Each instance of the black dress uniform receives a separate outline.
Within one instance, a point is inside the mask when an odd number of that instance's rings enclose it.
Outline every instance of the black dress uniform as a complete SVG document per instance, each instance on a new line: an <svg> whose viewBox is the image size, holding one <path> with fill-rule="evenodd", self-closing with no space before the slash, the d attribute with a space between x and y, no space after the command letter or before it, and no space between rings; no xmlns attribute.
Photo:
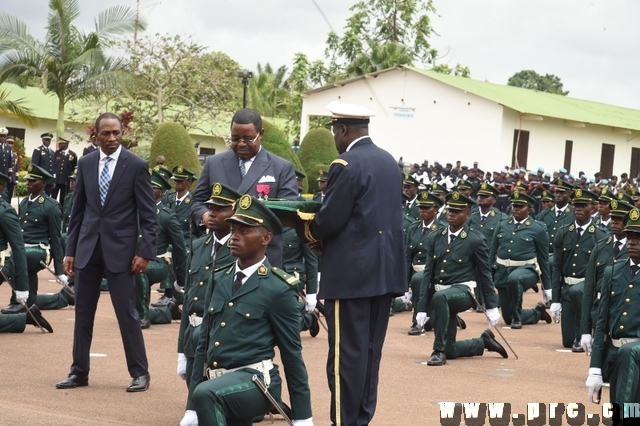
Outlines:
<svg viewBox="0 0 640 426"><path fill-rule="evenodd" d="M92 142L91 144L83 149L82 157L96 151L99 150L99 146L95 145Z"/></svg>
<svg viewBox="0 0 640 426"><path fill-rule="evenodd" d="M637 298L640 285L640 264L640 259L635 255L630 254L630 258L606 267L604 272L601 305L598 311L588 378L586 384L589 389L589 395L600 390L603 383L603 373L607 373L610 384L610 401L617 404L621 416L624 403L640 402L640 341L640 311ZM629 245L637 249L640 227L640 210L634 208L629 213L625 228Z"/></svg>
<svg viewBox="0 0 640 426"><path fill-rule="evenodd" d="M45 170L51 177L46 181L45 192L47 195L51 195L54 182L53 176L55 155L54 151L49 147L44 144L34 150L32 154L32 164L33 164ZM48 139L50 142L54 135L50 133L45 133L41 135L42 140Z"/></svg>
<svg viewBox="0 0 640 426"><path fill-rule="evenodd" d="M345 150L330 166L326 194L322 207L312 222L307 222L301 236L310 241L322 240L322 277L318 297L325 300L325 313L329 331L328 382L332 394L330 419L337 425L367 424L373 417L376 405L379 368L392 298L404 294L407 288L404 255L404 238L402 228L402 216L399 212L403 175L399 172L396 160L387 152L376 146L368 136L355 138L348 132L340 136L341 149ZM353 124L361 125L359 134L366 133L365 127L373 113L361 107L332 102L328 107L333 113L333 127L342 129Z"/></svg>
<svg viewBox="0 0 640 426"><path fill-rule="evenodd" d="M425 313L430 302L433 306L433 317L434 339L432 356L427 360L428 365L444 365L447 358L452 359L460 357L482 356L485 349L497 351L504 357L508 356L489 330L484 331L480 338L456 341L457 326L456 315L469 309L475 305L469 292L477 285L482 289L487 311L492 315L496 315L495 323L499 317L497 310L498 300L492 280L489 259L489 250L485 238L477 231L471 230L466 223L462 228L457 231L457 236L451 237L449 227L429 235L426 244L426 256L433 261L427 263L425 268L421 285L419 305L418 309L419 313ZM451 210L469 210L474 201L455 191L447 195L447 208Z"/></svg>
<svg viewBox="0 0 640 426"><path fill-rule="evenodd" d="M69 179L73 172L76 168L78 159L77 154L69 149L64 150L60 149L55 152L54 167L54 178L55 187L52 192L51 196L55 199L59 199L61 203L63 202L68 190ZM68 143L67 139L59 138L60 141Z"/></svg>
<svg viewBox="0 0 640 426"><path fill-rule="evenodd" d="M583 351L580 345L580 322L582 298L584 289L584 281L588 262L597 241L607 236L605 232L598 228L590 221L580 229L580 236L576 223L566 225L560 229L554 240L554 250L552 284L552 312L554 312L553 304L561 304L562 318L561 325L563 346L578 352ZM589 191L580 189L575 189L572 196L573 202L589 204L598 197Z"/></svg>
<svg viewBox="0 0 640 426"><path fill-rule="evenodd" d="M300 321L296 278L277 268L271 266L264 256L262 261L241 270L238 262L229 268L216 273L211 296L205 300L206 310L195 357L193 372L190 383L190 397L187 406L188 410L196 409L199 424L211 426L231 424L241 426L250 426L254 417L260 416L271 410L273 406L252 381L254 377L264 383L273 397L279 401L282 389L279 367L272 362L275 355L274 347L278 347L285 373L290 400L293 420L311 419L312 415L307 371L301 354L302 348L299 329ZM276 216L257 199L245 195L236 203L234 215L228 221L247 226L263 226L274 235L282 233L282 227ZM210 380L203 380L203 365L207 367L206 376Z"/></svg>

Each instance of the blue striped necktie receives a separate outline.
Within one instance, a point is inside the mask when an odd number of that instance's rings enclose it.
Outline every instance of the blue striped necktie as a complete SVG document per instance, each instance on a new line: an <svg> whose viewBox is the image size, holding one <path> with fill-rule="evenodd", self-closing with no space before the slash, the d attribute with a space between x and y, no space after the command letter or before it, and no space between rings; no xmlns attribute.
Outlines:
<svg viewBox="0 0 640 426"><path fill-rule="evenodd" d="M108 165L113 158L108 156L104 158L104 165L100 175L99 182L99 188L101 204L102 206L104 205L109 188L111 178Z"/></svg>

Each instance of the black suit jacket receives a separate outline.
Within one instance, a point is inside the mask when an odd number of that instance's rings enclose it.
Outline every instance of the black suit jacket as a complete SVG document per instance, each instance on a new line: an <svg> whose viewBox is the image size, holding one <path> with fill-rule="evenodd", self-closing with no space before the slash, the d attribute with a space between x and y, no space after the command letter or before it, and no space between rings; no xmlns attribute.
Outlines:
<svg viewBox="0 0 640 426"><path fill-rule="evenodd" d="M123 147L115 167L104 206L101 206L98 185L98 169L100 157L99 151L81 158L78 163L78 170L65 255L75 257L75 268L82 269L87 265L99 239L105 258L105 267L114 273L123 273L130 269L132 258L136 255L149 259L156 258L156 238L157 222L156 205L150 180L147 163Z"/></svg>

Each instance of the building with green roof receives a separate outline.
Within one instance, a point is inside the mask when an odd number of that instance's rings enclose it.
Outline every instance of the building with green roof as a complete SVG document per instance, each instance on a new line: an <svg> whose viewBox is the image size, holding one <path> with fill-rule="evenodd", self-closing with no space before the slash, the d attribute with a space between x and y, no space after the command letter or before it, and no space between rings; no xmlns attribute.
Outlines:
<svg viewBox="0 0 640 426"><path fill-rule="evenodd" d="M458 159L467 166L476 161L483 170L498 170L504 167L534 169L542 167L550 171L564 167L572 173L583 171L590 175L601 170L603 177L629 172L634 176L640 172L640 111L606 104L448 75L406 66L398 66L393 68L338 82L306 92L303 96L302 135L308 130L309 116L329 114L325 106L332 100L358 104L377 112L370 125L370 133L373 141L396 157L412 163L424 160L455 163Z"/></svg>

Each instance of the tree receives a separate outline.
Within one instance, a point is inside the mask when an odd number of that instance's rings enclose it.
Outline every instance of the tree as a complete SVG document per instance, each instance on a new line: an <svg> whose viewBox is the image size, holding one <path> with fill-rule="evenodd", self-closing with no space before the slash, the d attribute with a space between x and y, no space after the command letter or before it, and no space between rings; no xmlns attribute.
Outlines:
<svg viewBox="0 0 640 426"><path fill-rule="evenodd" d="M126 56L131 58L128 68L121 78L120 91L112 95L109 102L114 110L128 109L135 112L136 119L132 126L131 138L135 142L141 139L149 139L159 125L168 120L179 123L189 130L197 129L212 134L210 123L214 122L220 113L234 110L240 107L241 87L237 74L240 68L239 64L222 52L206 52L204 47L194 42L190 39L184 40L178 35L173 36L156 34L152 37L146 37L135 42L128 40L121 44Z"/></svg>
<svg viewBox="0 0 640 426"><path fill-rule="evenodd" d="M43 41L36 40L29 32L27 25L17 18L8 14L0 14L0 83L10 80L24 87L31 82L36 81L38 86L46 93L54 93L58 99L57 134L61 135L64 131L64 107L70 100L87 98L98 87L104 87L112 84L115 72L123 67L125 61L108 57L103 48L109 46L116 36L144 29L145 25L139 18L135 10L124 6L115 6L105 10L96 17L94 30L88 34L72 23L80 16L79 0L50 0L46 35Z"/></svg>
<svg viewBox="0 0 640 426"><path fill-rule="evenodd" d="M256 72L250 81L248 106L254 109L264 116L271 117L281 117L286 108L289 92L285 86L287 71L287 67L283 65L274 71L273 67L268 62L264 67L258 62Z"/></svg>
<svg viewBox="0 0 640 426"><path fill-rule="evenodd" d="M28 126L35 127L38 121L32 114L32 110L29 108L24 106L24 97L13 101L8 99L10 93L3 89L0 89L0 114L7 115L18 119Z"/></svg>
<svg viewBox="0 0 640 426"><path fill-rule="evenodd" d="M562 95L566 96L570 91L563 91L563 84L558 76L551 74L546 74L543 76L532 70L524 70L516 73L508 79L507 85L556 94Z"/></svg>
<svg viewBox="0 0 640 426"><path fill-rule="evenodd" d="M336 148L332 132L325 128L321 127L312 129L307 133L302 141L298 155L300 161L306 172L309 183L309 191L314 193L317 189L317 179L321 170L328 170L331 162L337 158L339 154Z"/></svg>
<svg viewBox="0 0 640 426"><path fill-rule="evenodd" d="M170 122L166 122L158 126L155 133L149 154L149 158L154 159L159 155L163 155L166 159L165 166L170 170L179 165L187 168L195 173L198 177L202 169L194 144L191 138L184 127L178 123Z"/></svg>
<svg viewBox="0 0 640 426"><path fill-rule="evenodd" d="M458 63L453 69L446 64L440 64L432 67L432 71L444 74L458 76L468 78L470 78L471 73L469 68Z"/></svg>
<svg viewBox="0 0 640 426"><path fill-rule="evenodd" d="M386 69L399 65L411 65L413 62L413 57L409 48L396 42L388 42L383 44L377 44L373 45L369 54L362 53L353 61L347 66L346 70L349 75L362 75Z"/></svg>

